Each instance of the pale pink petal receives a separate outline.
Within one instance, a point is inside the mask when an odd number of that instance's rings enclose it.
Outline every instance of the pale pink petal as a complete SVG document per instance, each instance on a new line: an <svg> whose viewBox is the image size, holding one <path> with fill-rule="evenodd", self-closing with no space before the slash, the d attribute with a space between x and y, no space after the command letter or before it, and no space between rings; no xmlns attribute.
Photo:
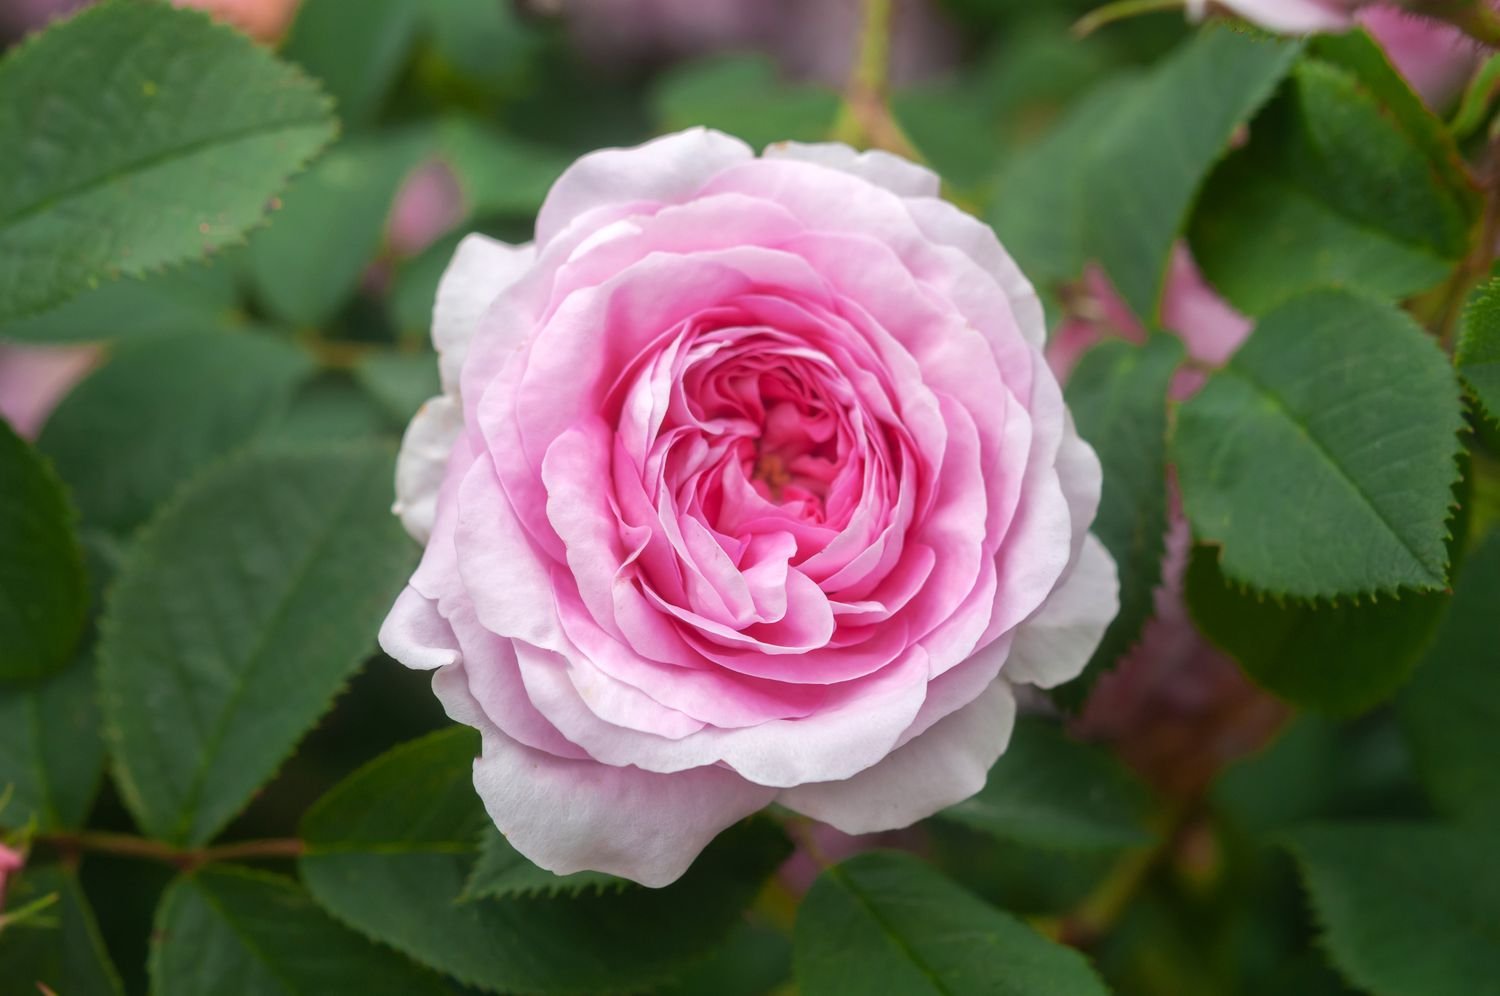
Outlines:
<svg viewBox="0 0 1500 996"><path fill-rule="evenodd" d="M463 429L461 406L452 397L440 396L428 400L418 411L404 433L396 464L395 489L396 499L392 509L410 535L421 543L428 542L437 512L438 497L452 450Z"/></svg>
<svg viewBox="0 0 1500 996"><path fill-rule="evenodd" d="M814 163L852 174L904 197L937 197L942 182L936 173L905 158L880 150L857 151L841 143L808 143L785 141L769 145L763 154L766 159L782 158Z"/></svg>
<svg viewBox="0 0 1500 996"><path fill-rule="evenodd" d="M780 791L778 803L852 834L869 833L903 827L974 795L984 786L988 772L1008 744L1015 717L1015 700L1005 680L996 680L973 702L951 714L871 768L842 781L800 784Z"/></svg>
<svg viewBox="0 0 1500 996"><path fill-rule="evenodd" d="M470 234L460 242L438 285L432 321L432 342L439 355L439 366L444 392L456 395L459 389L459 375L481 317L495 299L524 274L535 260L535 248L529 244L514 246L477 234ZM528 329L518 327L497 332L512 342L518 342L526 336Z"/></svg>
<svg viewBox="0 0 1500 996"><path fill-rule="evenodd" d="M679 203L695 195L709 178L732 165L754 159L752 150L740 140L705 128L696 128L662 137L630 149L607 149L582 156L556 180L539 212L536 225L537 243L545 245L575 218L596 207L639 202L661 204Z"/></svg>
<svg viewBox="0 0 1500 996"><path fill-rule="evenodd" d="M1117 613L1119 585L1115 563L1101 542L1088 533L1077 562L1039 610L1018 627L1011 653L1001 673L1008 681L1052 688L1078 676L1098 646L1106 629Z"/></svg>
<svg viewBox="0 0 1500 996"><path fill-rule="evenodd" d="M100 360L101 352L97 346L25 346L0 343L0 417L11 423L17 434L25 438L35 438L55 407L71 389Z"/></svg>

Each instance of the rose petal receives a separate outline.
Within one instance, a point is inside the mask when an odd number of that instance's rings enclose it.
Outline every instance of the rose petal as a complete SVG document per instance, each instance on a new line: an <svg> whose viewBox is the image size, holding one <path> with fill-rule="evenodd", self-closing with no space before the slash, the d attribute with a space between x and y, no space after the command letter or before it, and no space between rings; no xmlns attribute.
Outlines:
<svg viewBox="0 0 1500 996"><path fill-rule="evenodd" d="M437 512L438 498L453 447L463 430L462 407L452 398L446 395L429 399L418 411L404 433L396 464L395 489L396 499L392 509L410 535L419 542L426 543L430 538Z"/></svg>
<svg viewBox="0 0 1500 996"><path fill-rule="evenodd" d="M546 244L576 217L599 206L635 202L678 203L695 194L708 179L733 164L753 159L753 151L739 139L701 127L657 138L634 148L601 150L582 157L557 178L537 216L536 231L538 244Z"/></svg>
<svg viewBox="0 0 1500 996"><path fill-rule="evenodd" d="M1015 717L1015 700L1007 683L996 679L974 702L951 714L877 764L843 781L803 784L782 790L777 797L778 803L851 834L871 833L904 827L971 796L983 788L989 770L1003 752L1009 740Z"/></svg>
<svg viewBox="0 0 1500 996"><path fill-rule="evenodd" d="M1098 538L1088 533L1077 562L1059 587L1053 591L1041 608L1018 627L1012 652L1003 669L1004 676L1010 681L1050 688L1077 677L1097 648L1109 624L1117 613L1119 584L1115 562Z"/></svg>
<svg viewBox="0 0 1500 996"><path fill-rule="evenodd" d="M850 173L899 195L908 197L937 196L942 182L936 173L909 160L880 150L857 151L841 143L805 143L793 141L781 141L768 146L762 156L768 159L781 158L808 162Z"/></svg>
<svg viewBox="0 0 1500 996"><path fill-rule="evenodd" d="M530 244L514 246L477 234L470 234L460 242L438 285L433 312L432 342L439 355L439 368L444 392L456 396L459 390L459 374L481 316L494 300L525 273L535 259L535 248ZM524 328L515 328L512 335L524 336Z"/></svg>

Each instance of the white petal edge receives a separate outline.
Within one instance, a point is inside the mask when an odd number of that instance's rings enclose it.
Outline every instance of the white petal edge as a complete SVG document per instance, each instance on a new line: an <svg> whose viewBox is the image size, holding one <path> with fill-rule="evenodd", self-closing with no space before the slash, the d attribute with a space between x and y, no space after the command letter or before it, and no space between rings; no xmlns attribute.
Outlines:
<svg viewBox="0 0 1500 996"><path fill-rule="evenodd" d="M877 764L843 781L806 784L783 790L776 799L782 805L853 835L902 828L974 795L984 787L989 770L1007 747L1015 720L1016 703L1008 682L997 678L974 701L951 714Z"/></svg>
<svg viewBox="0 0 1500 996"><path fill-rule="evenodd" d="M813 163L842 171L859 177L904 197L938 197L942 182L936 173L904 158L881 150L857 151L846 145L834 142L814 143L785 141L772 144L764 150L764 159L783 158Z"/></svg>
<svg viewBox="0 0 1500 996"><path fill-rule="evenodd" d="M1011 653L1002 670L1002 676L1010 681L1052 688L1078 676L1098 646L1107 628L1119 610L1119 584L1115 562L1100 540L1090 532L1085 539L1078 560L1060 585L1034 614L1018 627Z"/></svg>
<svg viewBox="0 0 1500 996"><path fill-rule="evenodd" d="M433 312L431 335L433 344L438 353L442 387L446 394L457 396L463 362L480 318L496 298L519 279L533 264L536 253L532 244L512 245L475 233L466 236L458 245L438 284Z"/></svg>
<svg viewBox="0 0 1500 996"><path fill-rule="evenodd" d="M1325 31L1334 32L1345 30L1353 24L1352 11L1355 4L1345 2L1346 10L1338 9L1337 3L1329 0L1214 0L1212 5L1228 10L1253 23L1273 31L1291 34L1305 34ZM1190 20L1201 20L1211 5L1208 0L1187 0L1186 7Z"/></svg>
<svg viewBox="0 0 1500 996"><path fill-rule="evenodd" d="M592 209L606 205L636 202L663 204L679 203L693 196L709 178L730 167L754 158L754 153L743 141L717 131L699 127L664 136L630 148L604 149L581 157L554 182L536 219L536 244L544 246L575 218Z"/></svg>
<svg viewBox="0 0 1500 996"><path fill-rule="evenodd" d="M715 835L765 806L774 798L774 790L752 785L723 767L697 768L671 775L652 774L632 767L613 767L594 762L560 758L523 746L493 727L483 729L483 751L474 764L474 785L496 826L513 846L537 865L561 875L589 869L617 875L656 889L678 880Z"/></svg>
<svg viewBox="0 0 1500 996"><path fill-rule="evenodd" d="M438 497L451 451L463 428L463 409L453 396L444 395L427 400L418 411L405 431L396 461L395 489L396 499L392 507L408 534L425 545L430 537L437 510Z"/></svg>
<svg viewBox="0 0 1500 996"><path fill-rule="evenodd" d="M1025 339L1036 349L1044 348L1047 336L1045 314L1039 297L1034 287L988 225L947 201L934 197L908 198L906 205L908 212L923 234L935 242L965 253L998 283L1010 303L1014 317Z"/></svg>

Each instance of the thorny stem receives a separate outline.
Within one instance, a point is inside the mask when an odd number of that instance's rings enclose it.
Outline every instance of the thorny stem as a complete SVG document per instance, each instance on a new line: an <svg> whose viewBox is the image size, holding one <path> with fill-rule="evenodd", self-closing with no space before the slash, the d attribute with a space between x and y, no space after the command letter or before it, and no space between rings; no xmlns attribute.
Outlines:
<svg viewBox="0 0 1500 996"><path fill-rule="evenodd" d="M888 101L888 74L894 0L864 0L864 12L858 52L844 95L843 104L831 133L832 139L857 147L879 148L917 161L921 157L890 112Z"/></svg>
<svg viewBox="0 0 1500 996"><path fill-rule="evenodd" d="M1093 10L1078 20L1072 27L1072 32L1075 37L1082 38L1105 26L1117 21L1141 15L1184 8L1184 0L1117 0Z"/></svg>
<svg viewBox="0 0 1500 996"><path fill-rule="evenodd" d="M236 842L196 849L179 849L167 844L132 835L100 831L80 831L40 835L35 841L51 846L67 858L75 858L83 852L110 854L168 863L183 870L190 870L215 861L294 858L301 855L305 849L302 841L294 838L256 840Z"/></svg>

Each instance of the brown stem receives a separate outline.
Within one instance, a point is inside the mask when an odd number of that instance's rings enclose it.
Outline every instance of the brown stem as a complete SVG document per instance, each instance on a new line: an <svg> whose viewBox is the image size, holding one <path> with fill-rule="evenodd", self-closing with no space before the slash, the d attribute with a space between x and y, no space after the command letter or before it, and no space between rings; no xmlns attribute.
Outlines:
<svg viewBox="0 0 1500 996"><path fill-rule="evenodd" d="M1454 272L1442 294L1442 301L1432 327L1443 346L1451 348L1460 313L1473 285L1488 276L1495 259L1496 242L1500 237L1500 139L1491 142L1477 171L1477 179L1483 191L1484 207L1477 240L1469 254Z"/></svg>
<svg viewBox="0 0 1500 996"><path fill-rule="evenodd" d="M75 861L83 853L111 854L165 863L186 871L215 861L289 858L297 857L304 852L304 843L294 838L243 841L196 849L180 849L164 843L132 835L101 831L79 831L39 835L36 841L56 849L64 859Z"/></svg>

